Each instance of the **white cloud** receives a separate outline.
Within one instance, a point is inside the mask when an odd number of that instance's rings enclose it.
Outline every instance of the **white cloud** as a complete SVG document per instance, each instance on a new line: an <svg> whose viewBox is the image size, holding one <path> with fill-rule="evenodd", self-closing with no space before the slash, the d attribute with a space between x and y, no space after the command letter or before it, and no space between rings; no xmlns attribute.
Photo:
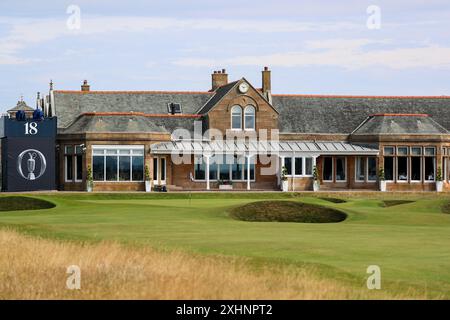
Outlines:
<svg viewBox="0 0 450 320"><path fill-rule="evenodd" d="M282 67L294 67L327 66L339 67L352 70L373 67L387 67L392 69L425 68L450 68L450 48L434 45L430 45L411 48L375 49L364 50L364 47L371 44L387 44L392 42L389 40L374 41L366 39L356 39L344 40L334 39L317 42L307 42L305 50L301 51L276 53L264 55L252 55L213 60L214 59L192 58L180 59L173 62L177 65L188 66L257 66L266 65Z"/></svg>
<svg viewBox="0 0 450 320"><path fill-rule="evenodd" d="M21 59L16 56L20 51L31 45L43 43L63 37L82 36L106 33L113 36L118 32L128 33L153 32L164 30L173 30L177 31L190 30L211 30L228 32L259 33L291 33L311 31L317 31L326 32L334 30L361 28L362 25L344 22L336 23L316 23L276 20L272 21L260 20L209 19L185 19L150 17L119 17L85 16L81 14L81 28L76 30L69 30L66 25L66 19L15 19L8 17L0 17L0 25L9 29L8 35L0 39L0 64L9 64L26 63L28 59Z"/></svg>

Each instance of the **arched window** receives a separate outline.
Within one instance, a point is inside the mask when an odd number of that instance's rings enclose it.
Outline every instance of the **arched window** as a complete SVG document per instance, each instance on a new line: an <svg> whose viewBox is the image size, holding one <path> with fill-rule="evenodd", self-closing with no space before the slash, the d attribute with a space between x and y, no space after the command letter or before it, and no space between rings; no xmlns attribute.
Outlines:
<svg viewBox="0 0 450 320"><path fill-rule="evenodd" d="M246 107L244 111L244 129L247 130L255 130L255 107L250 105Z"/></svg>
<svg viewBox="0 0 450 320"><path fill-rule="evenodd" d="M242 128L242 109L240 106L236 105L231 108L231 128L234 130L241 130Z"/></svg>

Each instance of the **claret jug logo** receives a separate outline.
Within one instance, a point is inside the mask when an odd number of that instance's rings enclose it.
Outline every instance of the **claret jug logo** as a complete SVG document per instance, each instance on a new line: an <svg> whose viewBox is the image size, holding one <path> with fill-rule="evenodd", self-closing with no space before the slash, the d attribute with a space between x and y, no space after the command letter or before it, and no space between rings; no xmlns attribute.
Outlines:
<svg viewBox="0 0 450 320"><path fill-rule="evenodd" d="M43 175L46 169L47 165L45 156L39 151L35 149L29 149L22 151L19 155L17 159L17 170L20 176L27 180L31 180L30 181L38 179ZM23 167L27 168L24 172Z"/></svg>

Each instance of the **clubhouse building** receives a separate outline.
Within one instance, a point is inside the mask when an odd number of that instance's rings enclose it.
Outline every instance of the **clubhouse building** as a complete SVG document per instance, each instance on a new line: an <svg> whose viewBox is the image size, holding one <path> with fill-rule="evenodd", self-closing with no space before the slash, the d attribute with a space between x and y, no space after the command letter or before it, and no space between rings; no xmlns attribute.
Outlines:
<svg viewBox="0 0 450 320"><path fill-rule="evenodd" d="M45 118L56 118L57 124L55 143L55 189L73 191L85 191L89 180L93 181L93 191L144 191L147 180L154 190L164 187L168 190L279 190L298 191L313 190L314 177L319 181L321 190L380 190L380 180L385 180L387 191L435 191L438 181L443 180L443 190L450 190L450 97L359 96L293 95L271 93L271 71L266 67L262 72L262 87L255 86L244 78L230 82L225 69L212 73L212 87L202 92L134 91L93 91L86 80L78 91L55 90L52 83L47 98L37 100ZM16 108L9 110L10 121L20 121L14 117L20 109L28 115L34 110L21 101Z"/></svg>

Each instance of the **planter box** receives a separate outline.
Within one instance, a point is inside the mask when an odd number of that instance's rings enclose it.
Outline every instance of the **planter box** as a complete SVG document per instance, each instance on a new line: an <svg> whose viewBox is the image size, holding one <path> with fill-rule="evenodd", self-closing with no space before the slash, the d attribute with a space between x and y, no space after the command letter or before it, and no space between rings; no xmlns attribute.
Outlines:
<svg viewBox="0 0 450 320"><path fill-rule="evenodd" d="M313 191L315 192L320 190L320 185L319 181L314 181L313 184Z"/></svg>
<svg viewBox="0 0 450 320"><path fill-rule="evenodd" d="M386 192L386 181L380 181L380 191L385 192Z"/></svg>
<svg viewBox="0 0 450 320"><path fill-rule="evenodd" d="M443 181L437 181L436 184L436 192L442 192L443 190Z"/></svg>
<svg viewBox="0 0 450 320"><path fill-rule="evenodd" d="M233 186L231 185L219 185L219 190L233 190Z"/></svg>
<svg viewBox="0 0 450 320"><path fill-rule="evenodd" d="M284 192L288 192L288 180L282 180L281 183L282 191Z"/></svg>
<svg viewBox="0 0 450 320"><path fill-rule="evenodd" d="M147 192L151 192L151 182L149 181L145 181L145 191Z"/></svg>
<svg viewBox="0 0 450 320"><path fill-rule="evenodd" d="M90 185L88 182L87 187L87 192L92 192L93 191L93 187L91 183Z"/></svg>

